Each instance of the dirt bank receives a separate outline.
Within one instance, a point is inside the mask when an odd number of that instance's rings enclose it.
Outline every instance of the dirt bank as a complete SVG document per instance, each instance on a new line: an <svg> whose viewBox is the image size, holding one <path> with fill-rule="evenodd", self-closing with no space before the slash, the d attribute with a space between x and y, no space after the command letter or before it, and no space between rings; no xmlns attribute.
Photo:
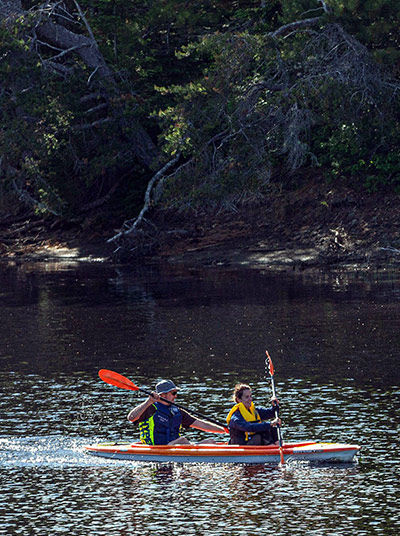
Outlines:
<svg viewBox="0 0 400 536"><path fill-rule="evenodd" d="M400 196L377 194L367 196L346 188L332 188L315 180L302 189L291 192L274 192L267 201L247 206L236 212L186 217L163 213L152 214L153 220L157 225L156 247L149 255L135 260L150 262L160 258L166 262L208 265L227 265L264 266L272 269L345 267L362 269L400 266ZM97 225L95 219L66 227L65 223L31 218L0 226L0 254L2 259L37 260L72 258L90 260L112 259L114 246L107 244L107 238L114 234L117 223L113 222L113 228Z"/></svg>
<svg viewBox="0 0 400 536"><path fill-rule="evenodd" d="M400 265L400 196L375 194L367 197L346 188L332 189L318 182L308 183L304 190L273 194L267 203L241 211L234 215L216 215L212 218L199 219L186 226L187 234L180 232L173 236L173 222L169 223L171 239L164 238L159 254L174 262L230 265L234 264L264 266L272 268L306 268L317 267L324 268L336 266L366 268L370 267L381 268Z"/></svg>

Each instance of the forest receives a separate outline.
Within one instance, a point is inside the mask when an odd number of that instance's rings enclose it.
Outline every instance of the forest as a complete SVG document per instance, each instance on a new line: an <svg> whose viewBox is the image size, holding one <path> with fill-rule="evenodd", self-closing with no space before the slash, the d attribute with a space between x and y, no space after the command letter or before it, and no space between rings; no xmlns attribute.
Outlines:
<svg viewBox="0 0 400 536"><path fill-rule="evenodd" d="M105 229L104 236L120 251L137 251L137 244L154 246L160 229L171 220L189 221L221 215L234 221L238 214L262 211L273 195L287 196L303 189L313 177L329 189L344 188L366 199L399 199L400 183L400 3L389 0L157 0L71 0L40 3L33 0L0 0L0 225L37 218L62 228L70 224Z"/></svg>

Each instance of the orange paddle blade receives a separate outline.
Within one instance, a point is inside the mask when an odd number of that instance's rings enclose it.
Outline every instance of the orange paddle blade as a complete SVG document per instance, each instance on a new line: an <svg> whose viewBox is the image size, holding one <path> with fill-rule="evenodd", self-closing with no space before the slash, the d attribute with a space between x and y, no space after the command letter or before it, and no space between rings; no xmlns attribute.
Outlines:
<svg viewBox="0 0 400 536"><path fill-rule="evenodd" d="M267 350L266 349L266 354L268 359L269 365L269 371L271 376L275 375L274 374L274 368L271 357L270 356Z"/></svg>
<svg viewBox="0 0 400 536"><path fill-rule="evenodd" d="M139 389L132 381L120 374L106 369L101 369L99 372L99 377L105 382L114 386L125 389L129 390L133 390L135 391Z"/></svg>

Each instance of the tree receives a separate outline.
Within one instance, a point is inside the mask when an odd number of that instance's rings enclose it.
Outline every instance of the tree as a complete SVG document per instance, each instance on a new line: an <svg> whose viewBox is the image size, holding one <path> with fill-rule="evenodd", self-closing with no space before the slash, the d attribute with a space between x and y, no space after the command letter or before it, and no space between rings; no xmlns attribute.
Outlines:
<svg viewBox="0 0 400 536"><path fill-rule="evenodd" d="M355 186L373 190L382 187L400 188L398 140L399 125L392 107L399 108L396 96L400 87L392 73L377 62L370 42L357 40L346 28L351 29L341 3L309 0L287 0L274 4L273 24L269 26L259 18L261 11L257 10L257 21L251 18L252 10L245 4L244 12L250 19L240 26L231 23L225 32L208 33L182 47L177 53L178 59L187 62L189 57L203 69L187 83L158 87L160 93L169 105L158 112L162 127L161 146L166 157L171 159L181 153L180 165L166 176L154 176L149 183L145 206L149 208L156 203L165 208L183 211L234 209L249 201L258 201L268 194L271 182L279 182L285 186L298 183L301 168L319 168L329 180L345 179ZM138 231L138 220L132 219L116 237L131 248ZM373 17L364 17L364 25L374 26ZM366 12L362 3L357 3L357 9ZM359 20L359 14L355 10L354 18Z"/></svg>
<svg viewBox="0 0 400 536"><path fill-rule="evenodd" d="M85 15L77 2L47 4L43 6L33 5L29 11L23 8L20 1L0 0L0 18L3 22L3 55L8 61L2 64L6 75L2 95L2 143L0 147L4 180L13 186L20 197L37 208L59 214L64 210L66 201L70 211L81 211L99 204L110 197L132 167L136 168L138 175L143 174L140 170L156 165L157 149L150 136L142 126L136 112L135 93L130 84L119 81L105 61ZM27 141L26 129L29 124L36 125ZM13 127L10 140L8 133L10 123ZM29 79L35 79L37 83L33 85ZM11 58L10 49L16 54Z"/></svg>
<svg viewBox="0 0 400 536"><path fill-rule="evenodd" d="M382 71L372 58L367 49L337 24L328 23L313 31L310 37L295 33L293 25L291 37L277 42L275 32L268 36L252 36L248 34L208 37L196 46L197 52L202 46L207 54L213 51L213 60L201 79L184 87L167 88L177 96L177 105L160 113L166 124L164 136L165 149L172 153L181 147L188 160L183 168L176 174L166 202L176 206L203 206L207 203L233 202L252 192L263 193L273 175L286 175L305 165L319 165L324 158L324 145L335 131L341 132L346 125L354 125L359 146L368 143L371 158L374 146L382 145L384 130L382 125L389 125L392 114L392 107L399 84ZM368 141L372 131L375 141Z"/></svg>

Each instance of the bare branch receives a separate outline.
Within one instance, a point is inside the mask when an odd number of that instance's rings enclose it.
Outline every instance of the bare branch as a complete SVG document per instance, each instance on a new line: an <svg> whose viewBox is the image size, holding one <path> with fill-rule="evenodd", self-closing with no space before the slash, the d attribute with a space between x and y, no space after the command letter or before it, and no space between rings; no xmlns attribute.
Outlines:
<svg viewBox="0 0 400 536"><path fill-rule="evenodd" d="M16 180L13 178L12 183L14 189L18 195L19 199L30 206L37 208L46 212L48 212L56 216L60 216L60 213L47 205L36 199L25 189L17 184Z"/></svg>
<svg viewBox="0 0 400 536"><path fill-rule="evenodd" d="M53 61L59 59L68 54L81 48L82 48L82 45L76 45L64 50L55 56L53 56L48 60L44 60L44 62L48 61L55 62ZM88 46L90 45L85 45Z"/></svg>
<svg viewBox="0 0 400 536"><path fill-rule="evenodd" d="M298 21L293 22L285 25L270 33L269 35L274 38L281 37L286 35L291 32L299 30L303 30L303 29L312 27L321 23L321 17L313 17L315 18L310 18Z"/></svg>
<svg viewBox="0 0 400 536"><path fill-rule="evenodd" d="M111 117L106 117L95 121L91 123L89 123L79 126L73 128L73 130L78 131L82 131L91 129L99 127L111 121Z"/></svg>
<svg viewBox="0 0 400 536"><path fill-rule="evenodd" d="M400 254L400 250L391 246L387 246L389 247L383 247L379 248L380 250L389 251L393 253Z"/></svg>
<svg viewBox="0 0 400 536"><path fill-rule="evenodd" d="M92 79L97 72L99 68L99 67L98 65L90 75L88 78L87 84L90 85Z"/></svg>
<svg viewBox="0 0 400 536"><path fill-rule="evenodd" d="M332 10L327 4L325 0L320 0L320 2L322 5L322 7L325 13L329 14L333 11Z"/></svg>
<svg viewBox="0 0 400 536"><path fill-rule="evenodd" d="M97 43L91 28L87 20L82 11L80 6L76 0L74 0L74 3L77 9L78 13L80 17L83 21L90 37L93 43L95 43L97 47Z"/></svg>
<svg viewBox="0 0 400 536"><path fill-rule="evenodd" d="M55 73L60 75L65 79L69 77L72 73L73 72L73 68L72 67L68 67L60 63L56 62L52 62L52 61L48 59L43 61L43 64L44 68L51 68L50 70Z"/></svg>
<svg viewBox="0 0 400 536"><path fill-rule="evenodd" d="M301 30L308 29L317 25L321 23L322 16L314 17L291 22L282 26L273 32L268 34L274 38L285 36L291 33ZM317 11L323 9L325 14L330 14L332 11L330 7L327 4L325 0L319 0L321 7L310 10L305 13L309 13L313 11Z"/></svg>
<svg viewBox="0 0 400 536"><path fill-rule="evenodd" d="M103 110L108 108L108 104L107 103L103 103L101 104L100 104L91 108L84 112L86 116L93 113L96 113Z"/></svg>

